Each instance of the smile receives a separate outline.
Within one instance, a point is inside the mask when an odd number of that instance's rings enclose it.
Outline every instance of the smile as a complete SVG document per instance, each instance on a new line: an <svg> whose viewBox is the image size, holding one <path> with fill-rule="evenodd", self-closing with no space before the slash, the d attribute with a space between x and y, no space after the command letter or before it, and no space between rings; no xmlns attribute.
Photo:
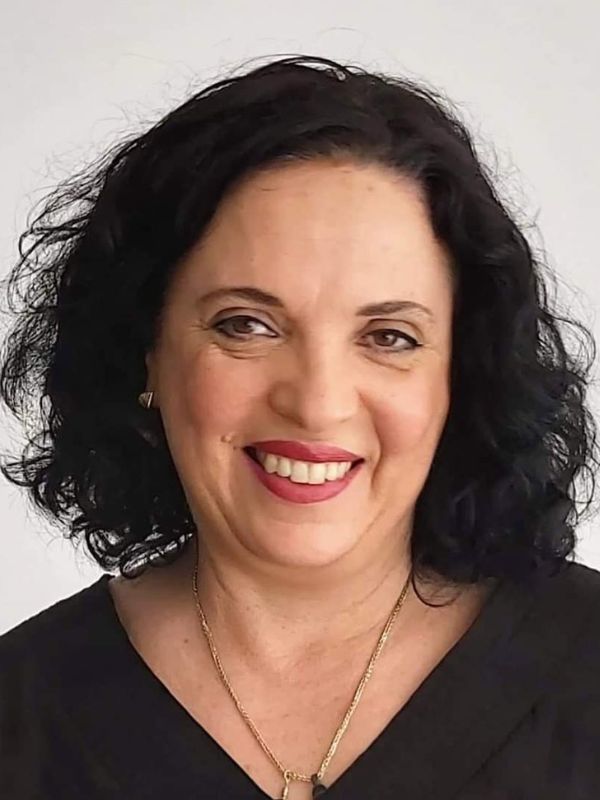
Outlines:
<svg viewBox="0 0 600 800"><path fill-rule="evenodd" d="M261 483L272 493L283 499L298 503L318 502L335 497L347 488L364 462L363 458L354 462L305 462L281 457L258 451L254 448L248 447L243 450L246 460Z"/></svg>
<svg viewBox="0 0 600 800"><path fill-rule="evenodd" d="M261 464L267 473L276 474L297 483L312 484L322 484L328 481L335 481L343 477L352 467L353 461L323 462L314 462L297 460L261 451L255 448L249 448L249 452L254 461Z"/></svg>

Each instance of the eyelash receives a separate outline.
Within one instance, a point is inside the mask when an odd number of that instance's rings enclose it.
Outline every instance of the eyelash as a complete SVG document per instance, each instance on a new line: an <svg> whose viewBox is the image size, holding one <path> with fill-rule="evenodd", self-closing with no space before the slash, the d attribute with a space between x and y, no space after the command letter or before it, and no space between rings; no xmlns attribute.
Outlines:
<svg viewBox="0 0 600 800"><path fill-rule="evenodd" d="M384 351L388 351L395 354L411 351L423 346L417 340L405 333L394 329L385 328L372 331L368 335L380 333L388 333L393 334L406 341L412 346L410 347L397 350L390 348L382 347ZM221 320L212 326L219 333L229 338L244 341L245 339L243 334L233 335L222 330L222 326L235 320L244 319L259 323L265 327L269 327L260 320L248 315L235 315Z"/></svg>

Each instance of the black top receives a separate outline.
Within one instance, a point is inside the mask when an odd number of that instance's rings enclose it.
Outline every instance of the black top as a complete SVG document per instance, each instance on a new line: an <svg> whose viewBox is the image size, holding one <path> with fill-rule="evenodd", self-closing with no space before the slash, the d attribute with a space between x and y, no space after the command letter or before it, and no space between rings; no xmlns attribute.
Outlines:
<svg viewBox="0 0 600 800"><path fill-rule="evenodd" d="M475 622L436 667L379 736L323 795L324 800L592 800L600 799L600 572L573 562L558 576L537 578L524 587L502 582L489 597ZM0 799L7 800L196 800L203 798L262 800L268 798L166 689L133 648L117 616L108 587L109 575L104 575L92 585L49 608L0 637Z"/></svg>

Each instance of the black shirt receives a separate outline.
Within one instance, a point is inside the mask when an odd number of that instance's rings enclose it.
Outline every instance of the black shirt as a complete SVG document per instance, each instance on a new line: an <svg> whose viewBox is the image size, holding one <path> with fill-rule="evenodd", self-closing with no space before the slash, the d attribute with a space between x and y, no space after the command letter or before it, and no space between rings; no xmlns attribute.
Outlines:
<svg viewBox="0 0 600 800"><path fill-rule="evenodd" d="M367 750L323 793L326 800L599 800L600 791L600 572L573 562L555 577L541 576L522 587L504 581L489 596L479 616ZM268 800L250 778L172 696L134 649L114 609L106 573L96 582L0 636L0 799L11 800L194 800L201 798Z"/></svg>

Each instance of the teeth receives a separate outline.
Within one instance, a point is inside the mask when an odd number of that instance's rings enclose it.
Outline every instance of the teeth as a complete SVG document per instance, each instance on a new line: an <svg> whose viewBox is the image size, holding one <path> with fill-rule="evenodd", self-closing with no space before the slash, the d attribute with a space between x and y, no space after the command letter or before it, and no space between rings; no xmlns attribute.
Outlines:
<svg viewBox="0 0 600 800"><path fill-rule="evenodd" d="M256 450L257 457L267 473L275 473L279 476L289 478L292 482L308 484L322 484L328 481L338 480L344 476L352 466L352 462L304 462L277 456L270 453L266 453Z"/></svg>

